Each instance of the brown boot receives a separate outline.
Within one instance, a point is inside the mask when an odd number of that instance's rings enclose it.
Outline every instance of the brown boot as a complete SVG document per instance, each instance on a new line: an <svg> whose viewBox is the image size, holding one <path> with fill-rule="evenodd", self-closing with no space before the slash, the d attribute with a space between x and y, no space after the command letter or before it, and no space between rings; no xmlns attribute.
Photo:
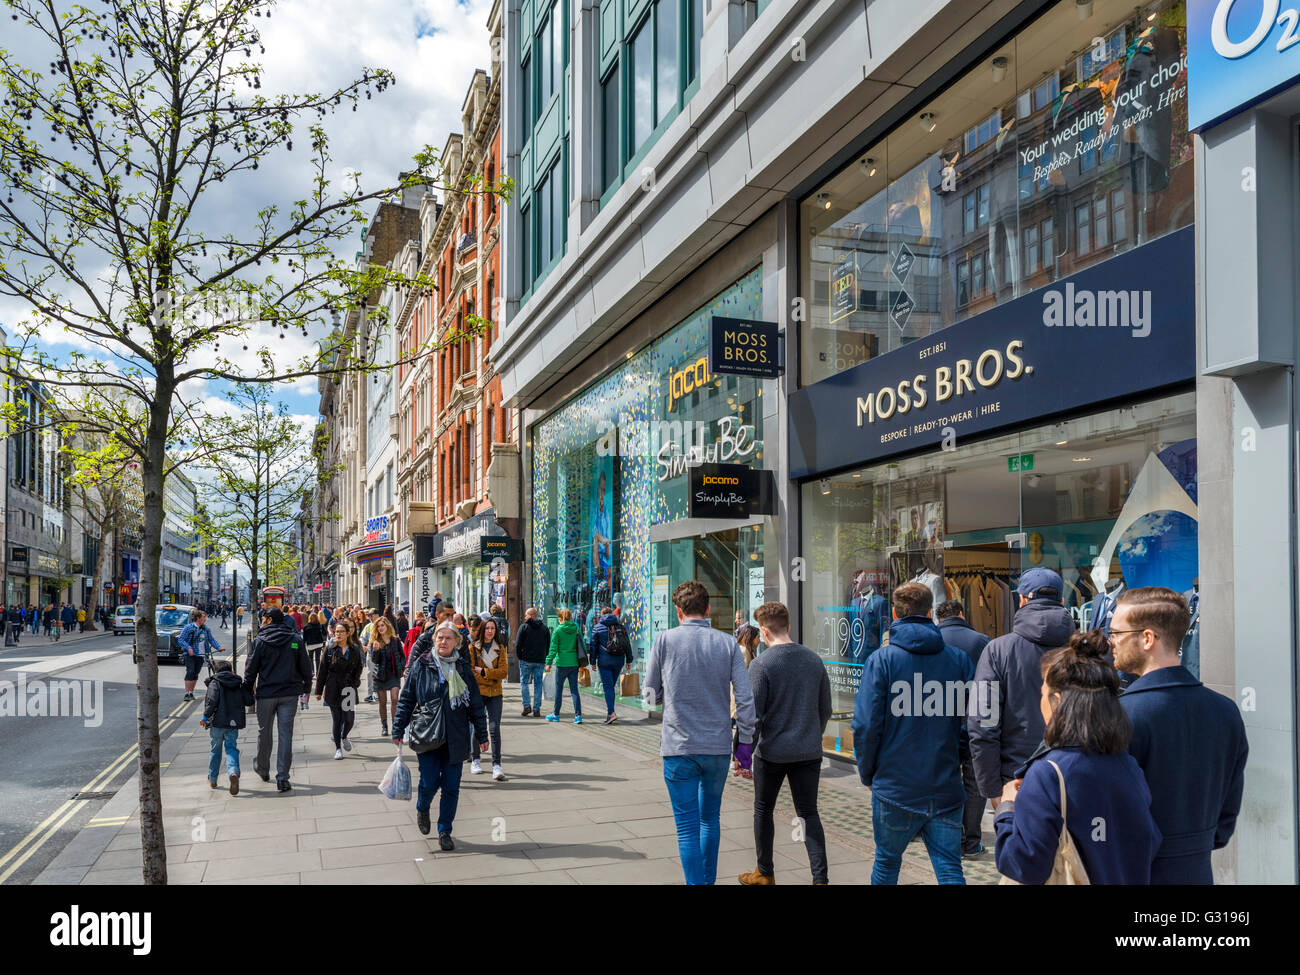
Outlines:
<svg viewBox="0 0 1300 975"><path fill-rule="evenodd" d="M739 875L739 880L742 885L775 885L776 882L774 877L763 873L756 868L751 872Z"/></svg>

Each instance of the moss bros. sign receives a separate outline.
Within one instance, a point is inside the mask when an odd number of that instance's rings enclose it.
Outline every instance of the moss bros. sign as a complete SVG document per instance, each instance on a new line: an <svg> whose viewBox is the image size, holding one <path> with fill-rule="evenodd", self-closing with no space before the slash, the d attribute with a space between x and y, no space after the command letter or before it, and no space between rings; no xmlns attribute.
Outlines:
<svg viewBox="0 0 1300 975"><path fill-rule="evenodd" d="M729 374L765 378L777 378L783 373L779 345L779 326L772 322L714 316L710 318L708 370L714 374Z"/></svg>
<svg viewBox="0 0 1300 975"><path fill-rule="evenodd" d="M790 477L798 478L846 468L972 435L1032 422L1195 379L1194 229L1188 227L1118 256L794 393L789 397Z"/></svg>

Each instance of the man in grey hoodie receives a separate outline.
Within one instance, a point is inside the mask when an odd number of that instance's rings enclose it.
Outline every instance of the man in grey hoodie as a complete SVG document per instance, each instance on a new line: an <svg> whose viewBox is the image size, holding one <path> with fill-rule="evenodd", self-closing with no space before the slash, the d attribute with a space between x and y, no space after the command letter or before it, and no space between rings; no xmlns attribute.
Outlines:
<svg viewBox="0 0 1300 975"><path fill-rule="evenodd" d="M1046 652L1064 646L1077 627L1062 603L1063 582L1059 574L1047 568L1031 568L1022 574L1017 590L1020 607L1014 618L1012 632L991 640L982 652L975 674L975 692L968 697L968 730L974 775L981 795L992 800L996 811L1004 786L1028 760L1042 740L1045 728L1040 707L1042 681L1041 658Z"/></svg>
<svg viewBox="0 0 1300 975"><path fill-rule="evenodd" d="M708 592L700 582L692 580L680 584L672 595L679 626L657 635L648 658L644 684L648 700L663 705L661 752L665 779L676 823L680 855L687 885L711 885L715 882L720 836L720 804L732 753L731 694L735 696L739 742L734 753L739 769L748 773L752 763L754 724L753 698L740 648L733 639L710 625Z"/></svg>

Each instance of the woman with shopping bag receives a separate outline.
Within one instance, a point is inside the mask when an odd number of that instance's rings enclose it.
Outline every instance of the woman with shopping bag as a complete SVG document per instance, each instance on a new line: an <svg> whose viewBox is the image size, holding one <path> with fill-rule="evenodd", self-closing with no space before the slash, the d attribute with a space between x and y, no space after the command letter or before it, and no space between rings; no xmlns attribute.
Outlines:
<svg viewBox="0 0 1300 975"><path fill-rule="evenodd" d="M1006 785L995 819L997 867L1004 877L1021 884L1150 884L1151 865L1163 839L1150 812L1151 794L1142 771L1128 751L1132 727L1119 702L1119 678L1113 664L1106 659L1107 641L1101 631L1074 632L1068 645L1042 656L1043 682L1040 706L1046 725L1043 749Z"/></svg>
<svg viewBox="0 0 1300 975"><path fill-rule="evenodd" d="M394 715L392 734L394 743L400 747L409 725L412 733L410 748L417 753L420 772L416 804L418 828L424 836L431 832L430 811L434 794L441 791L437 828L440 848L445 851L453 850L452 829L458 802L463 765L471 750L471 724L484 752L488 746L486 711L470 662L459 653L460 633L447 622L417 639Z"/></svg>

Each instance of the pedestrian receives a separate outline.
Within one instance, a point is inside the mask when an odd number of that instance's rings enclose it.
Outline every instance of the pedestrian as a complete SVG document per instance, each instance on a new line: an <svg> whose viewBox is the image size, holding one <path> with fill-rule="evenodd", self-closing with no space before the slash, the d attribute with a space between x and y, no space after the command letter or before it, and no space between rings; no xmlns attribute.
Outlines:
<svg viewBox="0 0 1300 975"><path fill-rule="evenodd" d="M479 753L487 749L487 731L484 704L468 662L458 651L459 635L451 625L445 623L417 639L409 672L398 702L392 733L394 743L400 745L408 724L417 706L436 703L443 711L446 740L439 748L417 754L420 773L416 802L417 824L422 835L430 833L430 810L434 795L441 791L437 828L440 850L450 851L456 848L451 835L457 807L464 760L469 755L471 722L480 741Z"/></svg>
<svg viewBox="0 0 1300 975"><path fill-rule="evenodd" d="M408 629L403 639L403 645L404 655L409 659L414 643L422 633L426 624L426 618L425 614L422 610L417 612L414 622Z"/></svg>
<svg viewBox="0 0 1300 975"><path fill-rule="evenodd" d="M259 730L255 770L264 782L269 781L270 759L273 736L278 734L277 763L277 791L291 791L289 776L292 764L292 740L297 700L311 688L311 663L301 639L281 609L273 607L264 611L261 627L252 642L244 676L245 682L254 690Z"/></svg>
<svg viewBox="0 0 1300 975"><path fill-rule="evenodd" d="M1120 703L1120 681L1114 665L1107 658L1106 635L1096 630L1071 634L1068 645L1043 655L1041 705L1045 726L1043 745L1016 778L1006 783L995 819L997 868L1003 875L1023 884L1048 883L1061 858L1058 848L1065 829L1085 875L1073 879L1091 884L1145 885L1152 881L1152 864L1162 839L1151 811L1152 793L1137 763L1128 751L1132 727Z"/></svg>
<svg viewBox="0 0 1300 975"><path fill-rule="evenodd" d="M397 612L395 623L395 632L401 642L405 645L406 637L411 628L411 624L406 612L403 608Z"/></svg>
<svg viewBox="0 0 1300 975"><path fill-rule="evenodd" d="M23 626L23 614L21 609L18 605L14 604L7 609L7 619L15 644L20 643L20 637Z"/></svg>
<svg viewBox="0 0 1300 975"><path fill-rule="evenodd" d="M358 625L362 645L366 651L366 676L367 690L366 703L374 703L376 699L374 675L375 675L375 665L371 657L371 640L375 621L381 617L378 609L370 609L368 614L358 611L359 620Z"/></svg>
<svg viewBox="0 0 1300 975"><path fill-rule="evenodd" d="M76 619L78 627L78 632L85 632L85 627L86 615L84 606L77 608L76 615ZM35 618L35 607L33 607L33 618Z"/></svg>
<svg viewBox="0 0 1300 975"><path fill-rule="evenodd" d="M452 619L453 624L460 634L462 638L462 651L467 652L471 636L467 617L462 613L454 611Z"/></svg>
<svg viewBox="0 0 1300 975"><path fill-rule="evenodd" d="M242 626L245 609L245 605L241 604L237 607L235 617L236 615L236 626Z"/></svg>
<svg viewBox="0 0 1300 975"><path fill-rule="evenodd" d="M184 683L185 687L184 701L194 701L193 693L199 673L204 665L206 653L223 652L206 625L206 615L201 609L193 609L190 614L190 619L177 637L177 643L184 652L186 667Z"/></svg>
<svg viewBox="0 0 1300 975"><path fill-rule="evenodd" d="M228 606L224 603L222 603L220 609L220 628L224 629L227 628Z"/></svg>
<svg viewBox="0 0 1300 975"><path fill-rule="evenodd" d="M929 618L934 596L928 586L912 582L898 586L892 593L893 618L888 644L872 652L863 668L852 721L854 751L862 783L871 789L875 852L871 880L872 885L896 885L905 847L920 834L939 884L965 884L961 862L962 816L965 797L960 770L961 759L968 753L965 695L950 693L955 686L965 691L975 671L967 654L946 645L938 628ZM940 687L942 707L920 704L922 689Z"/></svg>
<svg viewBox="0 0 1300 975"><path fill-rule="evenodd" d="M581 633L572 619L572 611L562 607L557 613L559 624L551 636L549 649L545 661L547 673L555 665L556 671L553 712L545 717L548 722L559 722L564 684L568 682L575 713L573 724L582 724L581 703L578 687L578 670L587 656Z"/></svg>
<svg viewBox="0 0 1300 975"><path fill-rule="evenodd" d="M814 885L829 883L825 836L817 805L822 760L822 737L832 712L830 681L821 656L789 638L789 611L781 602L764 602L753 613L767 651L747 668L747 676L752 689L755 725L752 776L754 783L754 830L757 867L738 878L745 885L775 885L773 854L775 805L783 782L787 780L797 816L803 821L803 834Z"/></svg>
<svg viewBox="0 0 1300 975"><path fill-rule="evenodd" d="M508 674L508 654L506 645L498 630L494 618L487 617L480 628L479 637L470 647L470 664L484 702L489 736L491 741L492 777L495 782L507 780L501 768L501 722L503 706L503 682ZM481 760L472 748L471 753L471 774L482 773ZM476 732L472 741L475 746L482 744Z"/></svg>
<svg viewBox="0 0 1300 975"><path fill-rule="evenodd" d="M199 725L210 732L210 754L207 778L211 789L217 789L221 754L224 748L230 795L237 795L239 790L240 758L238 743L239 731L245 727L247 708L254 703L253 694L244 681L234 673L230 661L219 661L215 666L215 673L204 681L206 689L203 714Z"/></svg>
<svg viewBox="0 0 1300 975"><path fill-rule="evenodd" d="M51 640L57 640L58 632L57 618L54 604L50 603L45 606L43 617L43 622L45 635Z"/></svg>
<svg viewBox="0 0 1300 975"><path fill-rule="evenodd" d="M1212 885L1211 852L1226 846L1233 833L1241 805L1248 748L1244 722L1234 701L1205 687L1180 661L1179 648L1191 622L1186 598L1172 590L1159 587L1140 587L1121 593L1110 625L1109 642L1117 669L1137 676L1119 699L1133 727L1129 751L1141 768L1152 791L1152 813L1163 838L1151 870L1151 884Z"/></svg>
<svg viewBox="0 0 1300 975"><path fill-rule="evenodd" d="M652 702L663 702L661 745L664 777L675 820L680 859L687 885L711 885L715 882L720 837L720 806L730 760L734 757L736 771L747 772L751 770L755 720L752 694L740 649L732 638L711 626L708 592L700 582L692 580L681 583L672 595L679 626L656 635L647 662L644 684ZM738 743L733 750L729 703L733 691L737 704Z"/></svg>
<svg viewBox="0 0 1300 975"><path fill-rule="evenodd" d="M437 617L439 607L443 600L441 591L436 591L433 596L427 609L427 615L429 619L433 619Z"/></svg>
<svg viewBox="0 0 1300 975"><path fill-rule="evenodd" d="M956 600L946 600L936 607L935 616L945 644L965 652L971 660L973 667L977 667L984 648L989 642L989 637L971 628L965 619L962 604ZM963 814L963 857L972 858L985 852L982 836L982 822L987 800L980 792L972 761L967 757L962 760L962 779L966 798Z"/></svg>
<svg viewBox="0 0 1300 975"><path fill-rule="evenodd" d="M302 635L304 644L312 661L313 675L317 672L321 663L322 653L327 635L327 631L320 618L315 612L310 612L305 618ZM304 699L300 701L300 709L305 711L310 708L305 694Z"/></svg>
<svg viewBox="0 0 1300 975"><path fill-rule="evenodd" d="M483 617L477 614L471 614L467 620L467 635L468 641L471 646L479 640L483 624Z"/></svg>
<svg viewBox="0 0 1300 975"><path fill-rule="evenodd" d="M1013 619L1011 632L993 639L985 646L975 670L975 694L969 696L968 732L971 762L980 796L992 800L996 812L1004 786L1029 759L1042 740L1045 725L1041 712L1041 658L1045 653L1065 645L1077 627L1062 603L1063 582L1059 574L1047 568L1032 568L1022 573L1017 590L1020 606Z"/></svg>
<svg viewBox="0 0 1300 975"><path fill-rule="evenodd" d="M40 613L37 606L33 604L28 606L28 613L27 620L30 625L32 633L34 636L39 634L40 617Z"/></svg>
<svg viewBox="0 0 1300 975"><path fill-rule="evenodd" d="M305 623L305 618L301 611L301 606L293 605L291 610L287 615L292 619L296 629L301 632Z"/></svg>
<svg viewBox="0 0 1300 975"><path fill-rule="evenodd" d="M510 636L508 623L506 617L504 608L499 604L493 603L489 609L489 615L497 622L497 631L500 635L502 644L508 647L510 642Z"/></svg>
<svg viewBox="0 0 1300 975"><path fill-rule="evenodd" d="M607 711L605 725L617 722L616 705L619 675L624 672L630 672L633 659L633 648L619 617L613 612L612 607L606 606L593 632L591 646L602 684Z"/></svg>
<svg viewBox="0 0 1300 975"><path fill-rule="evenodd" d="M336 748L335 760L342 760L344 750L351 751L352 745L348 737L355 720L355 707L363 662L363 655L351 635L348 622L342 619L335 622L333 633L316 672L316 698L329 706L332 719L332 735Z"/></svg>
<svg viewBox="0 0 1300 975"><path fill-rule="evenodd" d="M395 715L398 695L405 669L406 658L401 645L387 616L379 616L370 629L370 640L367 645L374 687L377 693L381 723L381 737L388 738L388 716L391 708Z"/></svg>
<svg viewBox="0 0 1300 975"><path fill-rule="evenodd" d="M519 665L523 717L541 717L542 713L545 660L550 646L551 636L549 629L539 617L536 607L528 607L516 637L515 652Z"/></svg>

